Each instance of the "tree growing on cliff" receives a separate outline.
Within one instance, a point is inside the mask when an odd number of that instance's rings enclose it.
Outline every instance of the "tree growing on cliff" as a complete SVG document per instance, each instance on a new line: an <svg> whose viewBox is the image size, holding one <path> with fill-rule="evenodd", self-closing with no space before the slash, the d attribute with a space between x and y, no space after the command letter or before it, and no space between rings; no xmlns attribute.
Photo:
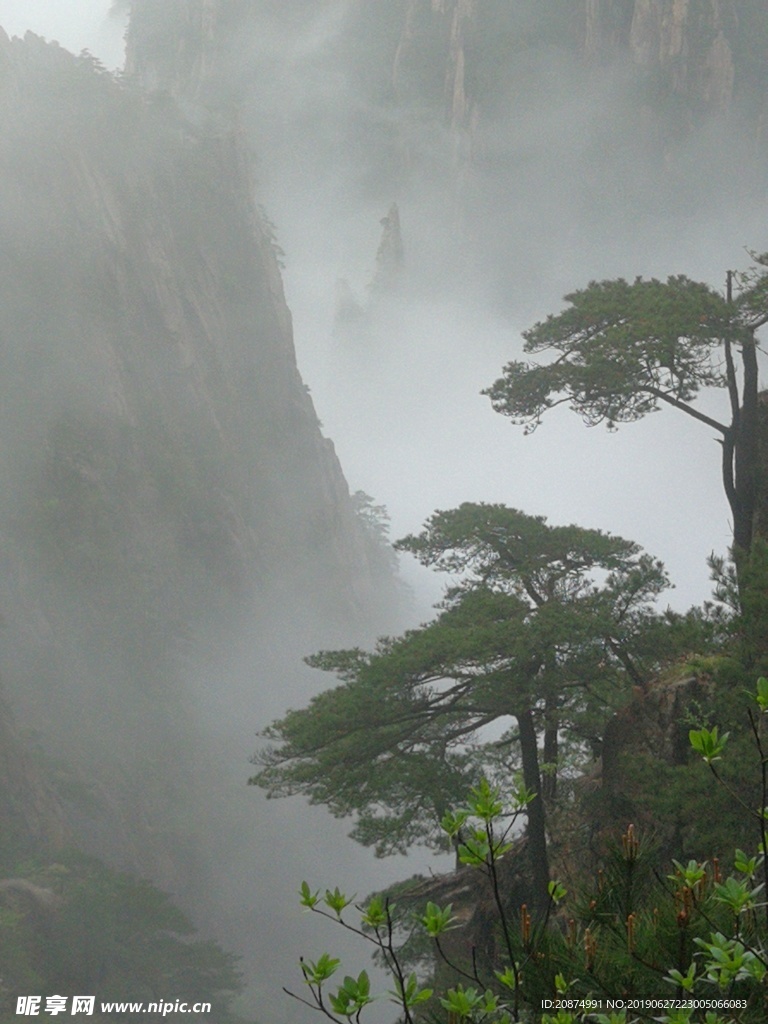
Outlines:
<svg viewBox="0 0 768 1024"><path fill-rule="evenodd" d="M543 520L500 505L466 504L452 511L434 513L423 532L398 543L426 564L463 577L449 593L435 620L396 639L382 639L372 653L356 650L322 652L307 659L310 665L336 674L342 684L317 696L306 709L291 712L264 732L271 745L253 758L260 770L251 781L275 796L303 793L338 816L357 815L353 837L385 856L419 843L442 849L441 818L480 773L507 784L520 768L526 791L536 796L527 806L527 834L535 905L545 906L549 879L546 834L546 804L554 798L559 741L570 731L573 748L580 746L630 684L642 686L654 659L646 643L658 624L649 605L667 583L663 568L631 542L593 530L550 526ZM547 775L543 778L538 736L542 733Z"/></svg>
<svg viewBox="0 0 768 1024"><path fill-rule="evenodd" d="M756 333L768 320L768 254L754 255L755 268L744 274L728 273L726 296L683 276L670 277L666 282L638 278L631 284L623 279L590 283L587 288L565 296L569 307L524 331L525 353L551 356L546 363L511 361L500 378L485 391L496 410L533 432L548 409L567 403L589 425L604 423L611 430L621 423L635 421L667 404L716 431L722 450L722 483L732 512L734 549L737 559L751 550L760 495L760 463L757 344ZM715 419L695 404L702 390L722 387L728 394L728 416Z"/></svg>

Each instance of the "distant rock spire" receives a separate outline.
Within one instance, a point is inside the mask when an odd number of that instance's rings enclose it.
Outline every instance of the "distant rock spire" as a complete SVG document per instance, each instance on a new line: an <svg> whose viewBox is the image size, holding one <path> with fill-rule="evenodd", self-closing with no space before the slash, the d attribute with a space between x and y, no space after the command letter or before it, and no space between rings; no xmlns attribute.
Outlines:
<svg viewBox="0 0 768 1024"><path fill-rule="evenodd" d="M399 210L396 203L392 203L387 214L380 222L383 228L381 240L376 256L376 263L373 281L371 286L372 292L390 290L399 280L404 262L404 252L401 229Z"/></svg>

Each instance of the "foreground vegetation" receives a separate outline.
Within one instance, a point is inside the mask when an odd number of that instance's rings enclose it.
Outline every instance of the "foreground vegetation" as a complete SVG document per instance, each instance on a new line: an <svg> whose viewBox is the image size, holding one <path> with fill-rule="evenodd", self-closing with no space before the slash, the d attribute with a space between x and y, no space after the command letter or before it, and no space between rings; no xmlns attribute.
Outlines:
<svg viewBox="0 0 768 1024"><path fill-rule="evenodd" d="M301 905L353 932L374 947L393 980L389 995L407 1024L438 1019L493 1024L522 1021L546 1024L638 1024L649 1019L665 1024L760 1024L768 1011L768 922L766 840L768 808L768 748L765 743L768 712L768 679L760 677L746 713L756 755L761 803L756 809L729 787L717 766L727 750L728 734L720 734L717 726L689 730L690 745L710 771L715 784L727 790L751 823L754 834L749 853L737 848L728 860L672 862L666 875L660 872L653 841L629 824L617 843L606 845L598 872L571 891L558 881L549 881L547 911L536 921L526 904L512 906L505 884L504 862L516 856L515 824L538 797L519 783L506 799L484 779L472 790L467 804L443 816L442 829L455 846L461 870L477 871L483 881L466 880L459 906L428 901L415 913L378 894L355 908L357 921L347 920L353 900L338 889L313 892L306 881L301 886ZM288 993L338 1023L360 1016L374 999L367 971L335 981L340 961L324 952L316 961L302 960L304 994ZM490 916L479 933L466 918L467 903L488 903ZM427 983L410 967L415 944L429 970ZM414 933L430 938L432 956L426 956Z"/></svg>

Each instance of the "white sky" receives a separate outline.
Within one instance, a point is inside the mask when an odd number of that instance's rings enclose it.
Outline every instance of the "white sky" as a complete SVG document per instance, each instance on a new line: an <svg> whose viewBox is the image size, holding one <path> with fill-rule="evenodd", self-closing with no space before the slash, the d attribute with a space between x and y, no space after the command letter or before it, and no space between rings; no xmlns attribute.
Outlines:
<svg viewBox="0 0 768 1024"><path fill-rule="evenodd" d="M111 0L0 0L0 26L11 36L23 36L27 29L49 40L56 40L67 49L76 54L87 48L108 67L113 68L123 65L123 38L124 27L121 20L109 16Z"/></svg>

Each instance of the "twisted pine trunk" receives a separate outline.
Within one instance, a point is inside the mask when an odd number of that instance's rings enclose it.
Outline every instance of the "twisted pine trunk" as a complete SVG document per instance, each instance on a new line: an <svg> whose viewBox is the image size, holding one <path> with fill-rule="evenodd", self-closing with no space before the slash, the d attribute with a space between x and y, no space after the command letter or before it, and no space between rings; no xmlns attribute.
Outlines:
<svg viewBox="0 0 768 1024"><path fill-rule="evenodd" d="M546 816L539 765L538 740L531 708L516 713L521 748L523 779L526 787L537 795L528 806L527 844L533 885L532 904L538 916L544 916L548 901L549 868L546 835Z"/></svg>

